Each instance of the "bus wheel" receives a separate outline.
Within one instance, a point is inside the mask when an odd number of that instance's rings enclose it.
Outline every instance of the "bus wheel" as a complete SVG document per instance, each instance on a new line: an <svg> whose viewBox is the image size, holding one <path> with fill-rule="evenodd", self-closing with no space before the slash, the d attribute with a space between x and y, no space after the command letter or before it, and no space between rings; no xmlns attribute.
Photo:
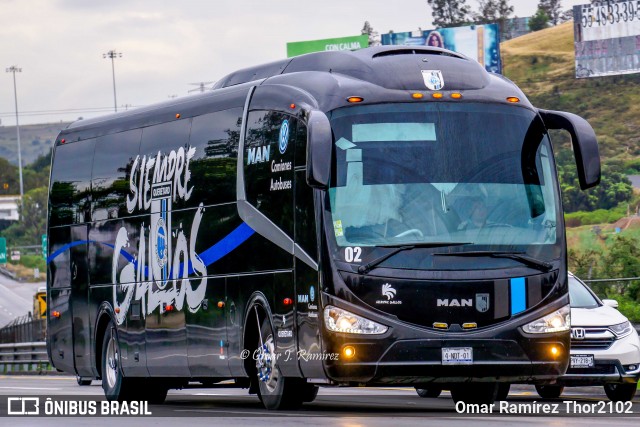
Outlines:
<svg viewBox="0 0 640 427"><path fill-rule="evenodd" d="M83 379L82 377L78 376L77 375L76 381L77 379L77 384L80 386L87 386L91 385L92 381L91 379Z"/></svg>
<svg viewBox="0 0 640 427"><path fill-rule="evenodd" d="M510 390L510 383L498 383L498 390L496 398L496 401L506 401Z"/></svg>
<svg viewBox="0 0 640 427"><path fill-rule="evenodd" d="M112 401L116 400L121 401L130 400L135 394L133 380L123 376L120 364L120 352L115 327L110 321L103 338L102 355L102 386L107 400Z"/></svg>
<svg viewBox="0 0 640 427"><path fill-rule="evenodd" d="M429 386L431 387L425 388L420 388L416 387L416 391L418 395L419 396L423 398L435 398L439 397L442 391L443 390L439 387Z"/></svg>
<svg viewBox="0 0 640 427"><path fill-rule="evenodd" d="M257 343L258 350L256 354L256 364L258 384L258 394L265 408L270 409L295 409L301 405L305 396L301 392L301 386L306 385L301 379L295 378L287 378L282 376L277 365L277 358L275 352L275 343L272 328L268 319L265 319L262 323L260 330L261 334L261 340Z"/></svg>
<svg viewBox="0 0 640 427"><path fill-rule="evenodd" d="M564 386L554 385L535 385L536 390L540 397L547 399L552 399L560 397L564 389Z"/></svg>
<svg viewBox="0 0 640 427"><path fill-rule="evenodd" d="M453 399L456 403L462 401L466 403L481 404L491 404L495 402L499 387L497 383L465 383L452 386L450 391Z"/></svg>

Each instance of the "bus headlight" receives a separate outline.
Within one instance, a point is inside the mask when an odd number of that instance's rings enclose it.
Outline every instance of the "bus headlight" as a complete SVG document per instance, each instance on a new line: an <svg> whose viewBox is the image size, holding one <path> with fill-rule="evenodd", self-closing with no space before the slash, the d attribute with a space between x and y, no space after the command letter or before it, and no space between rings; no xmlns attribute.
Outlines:
<svg viewBox="0 0 640 427"><path fill-rule="evenodd" d="M357 334L384 334L388 329L388 327L382 325L342 309L329 305L324 309L324 319L325 325L330 331L337 332Z"/></svg>
<svg viewBox="0 0 640 427"><path fill-rule="evenodd" d="M528 333L547 333L560 332L569 330L571 326L570 315L570 306L567 305L554 312L523 326L523 330Z"/></svg>

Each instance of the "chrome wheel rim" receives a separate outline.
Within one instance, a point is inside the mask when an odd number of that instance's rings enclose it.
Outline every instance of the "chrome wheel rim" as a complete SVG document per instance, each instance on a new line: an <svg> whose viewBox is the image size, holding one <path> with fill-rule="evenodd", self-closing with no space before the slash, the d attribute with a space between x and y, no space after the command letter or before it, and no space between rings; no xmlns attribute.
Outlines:
<svg viewBox="0 0 640 427"><path fill-rule="evenodd" d="M112 336L109 340L106 353L106 378L109 388L114 388L116 384L117 377L118 363L119 361L118 356L118 351L115 340Z"/></svg>
<svg viewBox="0 0 640 427"><path fill-rule="evenodd" d="M256 361L256 365L259 379L264 385L269 392L273 392L276 389L279 377L278 371L276 367L275 348L272 334L270 335L259 349Z"/></svg>

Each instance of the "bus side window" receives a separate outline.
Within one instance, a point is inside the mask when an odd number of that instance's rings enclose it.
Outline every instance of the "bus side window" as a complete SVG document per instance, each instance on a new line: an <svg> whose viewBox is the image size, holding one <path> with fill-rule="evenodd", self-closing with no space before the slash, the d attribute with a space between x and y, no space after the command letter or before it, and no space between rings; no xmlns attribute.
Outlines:
<svg viewBox="0 0 640 427"><path fill-rule="evenodd" d="M123 203L130 191L129 185L132 172L132 166L139 152L141 133L140 129L113 134L98 138L96 144L92 176L92 186L93 204L92 217L93 221L120 218L127 215L126 203Z"/></svg>
<svg viewBox="0 0 640 427"><path fill-rule="evenodd" d="M189 182L189 187L193 192L187 204L190 207L196 207L201 201L205 206L236 202L236 181L237 155L242 115L242 108L233 108L195 117L193 121L189 143L191 148L195 148L195 152L190 161L190 170L191 178Z"/></svg>
<svg viewBox="0 0 640 427"><path fill-rule="evenodd" d="M277 112L255 111L249 113L244 151L245 185L247 201L259 210L290 237L294 236L293 196L294 162L296 119L289 115Z"/></svg>
<svg viewBox="0 0 640 427"><path fill-rule="evenodd" d="M95 143L95 139L90 139L57 146L55 152L55 160L51 178L50 204L51 214L49 227L84 223L90 221L91 185L91 176Z"/></svg>

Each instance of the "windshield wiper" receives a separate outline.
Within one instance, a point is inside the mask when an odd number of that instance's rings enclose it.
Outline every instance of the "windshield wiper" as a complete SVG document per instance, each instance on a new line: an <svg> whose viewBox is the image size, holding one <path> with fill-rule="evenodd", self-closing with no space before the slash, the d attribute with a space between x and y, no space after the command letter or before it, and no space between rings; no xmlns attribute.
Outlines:
<svg viewBox="0 0 640 427"><path fill-rule="evenodd" d="M515 260L529 266L545 272L550 270L554 267L551 263L541 260L532 257L520 252L504 252L482 251L471 251L469 252L441 253L434 253L433 256L448 256L471 257L477 257L486 256L496 258L506 258Z"/></svg>
<svg viewBox="0 0 640 427"><path fill-rule="evenodd" d="M471 242L430 242L426 243L419 243L407 245L381 245L377 247L390 248L395 248L386 254L358 267L358 273L362 274L366 274L373 268L389 258L402 251L418 248L429 248L451 246L456 246L474 244Z"/></svg>

